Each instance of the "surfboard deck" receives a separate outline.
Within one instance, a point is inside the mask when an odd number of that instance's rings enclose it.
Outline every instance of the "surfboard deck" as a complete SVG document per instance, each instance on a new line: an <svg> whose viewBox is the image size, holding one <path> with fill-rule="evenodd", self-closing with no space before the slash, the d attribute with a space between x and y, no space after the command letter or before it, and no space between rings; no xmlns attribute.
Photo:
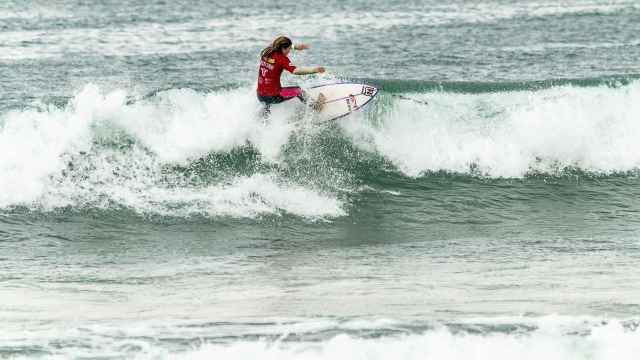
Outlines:
<svg viewBox="0 0 640 360"><path fill-rule="evenodd" d="M378 94L379 89L373 86L367 84L346 82L324 84L304 89L306 93L310 98L310 101L316 101L321 94L324 95L324 100L318 113L316 121L320 123L327 122L339 119L363 108Z"/></svg>

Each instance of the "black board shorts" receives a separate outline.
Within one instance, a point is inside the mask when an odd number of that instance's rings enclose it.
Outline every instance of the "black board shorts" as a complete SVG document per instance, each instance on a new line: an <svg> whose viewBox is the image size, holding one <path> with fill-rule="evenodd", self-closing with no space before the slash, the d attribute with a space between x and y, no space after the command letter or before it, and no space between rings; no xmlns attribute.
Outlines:
<svg viewBox="0 0 640 360"><path fill-rule="evenodd" d="M264 104L267 105L276 104L284 102L284 101L292 99L294 97L288 98L286 98L280 95L271 96L267 96L257 95L259 101Z"/></svg>

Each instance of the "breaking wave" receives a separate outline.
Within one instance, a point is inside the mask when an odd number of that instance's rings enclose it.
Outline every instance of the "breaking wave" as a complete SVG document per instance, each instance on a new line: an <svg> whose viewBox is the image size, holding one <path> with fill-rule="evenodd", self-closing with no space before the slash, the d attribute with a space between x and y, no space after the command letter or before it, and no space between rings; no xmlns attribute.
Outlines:
<svg viewBox="0 0 640 360"><path fill-rule="evenodd" d="M61 208L128 208L137 212L174 216L195 215L245 217L288 214L309 218L333 218L345 215L350 205L349 196L368 183L370 176L384 176L390 171L412 179L444 173L493 178L520 178L542 173L554 176L574 169L594 176L633 173L640 167L640 100L640 82L632 79L625 83L590 85L568 83L556 86L471 93L436 89L405 93L383 92L369 109L328 126L318 127L299 117L295 101L277 107L266 123L250 88L208 91L170 88L134 102L125 90L105 92L93 85L87 85L65 104L36 103L0 114L0 208L21 207L46 210Z"/></svg>

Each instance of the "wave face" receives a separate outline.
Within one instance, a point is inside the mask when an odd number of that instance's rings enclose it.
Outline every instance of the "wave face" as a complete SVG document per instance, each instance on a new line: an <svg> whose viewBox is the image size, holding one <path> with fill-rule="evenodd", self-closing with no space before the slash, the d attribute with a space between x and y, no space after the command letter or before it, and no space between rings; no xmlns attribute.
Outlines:
<svg viewBox="0 0 640 360"><path fill-rule="evenodd" d="M640 136L640 82L633 80L627 84L591 86L561 85L541 89L470 93L435 91L415 93L384 92L366 112L353 115L330 126L315 126L299 114L299 106L293 102L277 107L268 123L258 116L259 105L248 88L202 92L186 88L163 90L133 102L124 90L104 92L94 85L87 85L65 104L37 104L32 107L5 112L1 115L0 150L0 187L0 207L23 207L48 210L60 208L127 208L135 212L172 216L217 216L248 217L286 213L309 218L339 217L348 213L350 195L388 175L417 178L449 174L472 177L521 179L536 175L558 176L577 171L589 176L634 175L640 166L640 150L637 140Z"/></svg>

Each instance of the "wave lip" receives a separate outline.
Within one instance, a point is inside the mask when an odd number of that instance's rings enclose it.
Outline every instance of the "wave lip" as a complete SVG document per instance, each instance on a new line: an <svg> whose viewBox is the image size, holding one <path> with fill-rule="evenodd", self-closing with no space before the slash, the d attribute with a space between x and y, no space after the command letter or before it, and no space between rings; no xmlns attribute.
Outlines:
<svg viewBox="0 0 640 360"><path fill-rule="evenodd" d="M441 92L414 94L415 99L430 101L428 106L409 101L395 100L384 110L380 110L378 124L350 123L345 125L347 132L357 146L370 151L375 151L395 165L403 174L414 177L431 172L446 172L494 177L521 177L534 173L556 174L567 168L575 168L588 172L604 174L635 171L640 167L640 148L637 141L640 136L640 123L636 120L640 114L640 81L634 81L627 85L613 88L606 86L579 88L567 85L536 91L513 91L483 94L456 94Z"/></svg>
<svg viewBox="0 0 640 360"><path fill-rule="evenodd" d="M96 87L88 87L69 104L73 111L49 106L45 111L31 110L9 112L0 117L0 190L0 207L31 202L45 191L49 176L62 170L66 165L67 155L89 150L91 143L90 127L96 115L94 111L97 107L108 106L109 99L102 97Z"/></svg>

